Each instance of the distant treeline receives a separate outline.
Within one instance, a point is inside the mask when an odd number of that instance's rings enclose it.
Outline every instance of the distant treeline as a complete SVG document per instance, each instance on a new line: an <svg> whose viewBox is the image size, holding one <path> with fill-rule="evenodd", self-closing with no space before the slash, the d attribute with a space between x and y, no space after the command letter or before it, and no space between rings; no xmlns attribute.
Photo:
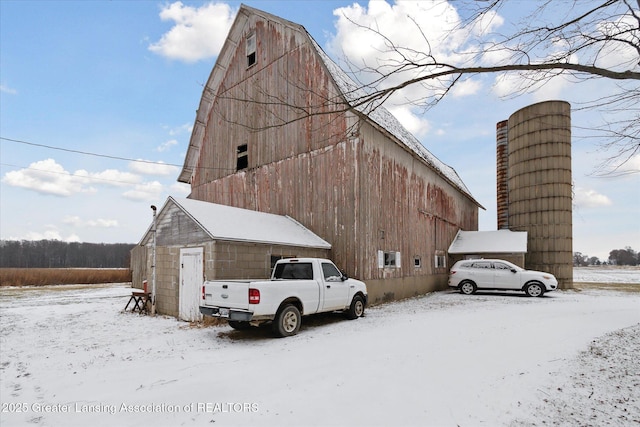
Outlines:
<svg viewBox="0 0 640 427"><path fill-rule="evenodd" d="M9 241L1 240L0 245L0 268L130 268L130 250L136 245L119 243L114 244L96 243L63 242L57 240L23 241Z"/></svg>

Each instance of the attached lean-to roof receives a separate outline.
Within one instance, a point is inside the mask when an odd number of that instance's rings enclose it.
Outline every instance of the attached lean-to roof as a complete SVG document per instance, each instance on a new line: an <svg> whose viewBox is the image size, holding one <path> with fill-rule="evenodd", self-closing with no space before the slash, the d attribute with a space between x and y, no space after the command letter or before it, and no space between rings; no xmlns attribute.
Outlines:
<svg viewBox="0 0 640 427"><path fill-rule="evenodd" d="M302 247L330 249L331 245L291 217L255 211L190 199L185 199L169 197L165 206L170 202L174 203L215 240L247 242Z"/></svg>
<svg viewBox="0 0 640 427"><path fill-rule="evenodd" d="M448 250L449 254L467 254L490 253L527 253L527 231L521 231L500 230L494 231L465 231L459 230Z"/></svg>

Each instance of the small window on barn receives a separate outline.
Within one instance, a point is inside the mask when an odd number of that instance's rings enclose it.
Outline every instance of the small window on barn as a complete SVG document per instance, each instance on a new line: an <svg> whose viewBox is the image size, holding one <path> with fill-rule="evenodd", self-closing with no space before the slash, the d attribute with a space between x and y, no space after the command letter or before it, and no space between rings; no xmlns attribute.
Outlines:
<svg viewBox="0 0 640 427"><path fill-rule="evenodd" d="M253 66L256 62L256 38L255 33L248 36L246 42L246 50L247 64L247 68Z"/></svg>
<svg viewBox="0 0 640 427"><path fill-rule="evenodd" d="M435 268L445 269L446 267L446 257L444 252L442 251L436 251L436 252L434 260Z"/></svg>
<svg viewBox="0 0 640 427"><path fill-rule="evenodd" d="M378 268L401 268L401 256L400 252L384 251L378 251Z"/></svg>
<svg viewBox="0 0 640 427"><path fill-rule="evenodd" d="M414 268L419 269L417 268L422 268L421 257L419 256L414 256Z"/></svg>
<svg viewBox="0 0 640 427"><path fill-rule="evenodd" d="M237 171L248 168L248 148L247 144L244 144L237 147L237 165L236 169Z"/></svg>

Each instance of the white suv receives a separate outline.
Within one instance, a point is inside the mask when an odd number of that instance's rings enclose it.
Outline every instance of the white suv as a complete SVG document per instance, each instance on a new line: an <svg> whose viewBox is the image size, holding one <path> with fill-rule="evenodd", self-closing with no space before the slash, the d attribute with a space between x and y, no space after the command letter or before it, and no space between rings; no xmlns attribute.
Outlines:
<svg viewBox="0 0 640 427"><path fill-rule="evenodd" d="M449 287L458 289L464 294L470 295L480 289L493 290L513 290L524 291L529 296L541 296L546 292L557 290L558 281L553 275L548 273L523 269L507 261L495 259L478 259L476 260L465 260L456 262L450 271L448 283Z"/></svg>

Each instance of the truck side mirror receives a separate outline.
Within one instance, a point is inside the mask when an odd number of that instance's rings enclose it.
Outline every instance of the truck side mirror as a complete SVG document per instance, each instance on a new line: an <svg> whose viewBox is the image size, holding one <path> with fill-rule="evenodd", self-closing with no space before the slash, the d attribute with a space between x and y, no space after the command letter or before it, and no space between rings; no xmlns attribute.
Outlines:
<svg viewBox="0 0 640 427"><path fill-rule="evenodd" d="M345 281L349 279L349 278L343 271L341 278L342 281Z"/></svg>

